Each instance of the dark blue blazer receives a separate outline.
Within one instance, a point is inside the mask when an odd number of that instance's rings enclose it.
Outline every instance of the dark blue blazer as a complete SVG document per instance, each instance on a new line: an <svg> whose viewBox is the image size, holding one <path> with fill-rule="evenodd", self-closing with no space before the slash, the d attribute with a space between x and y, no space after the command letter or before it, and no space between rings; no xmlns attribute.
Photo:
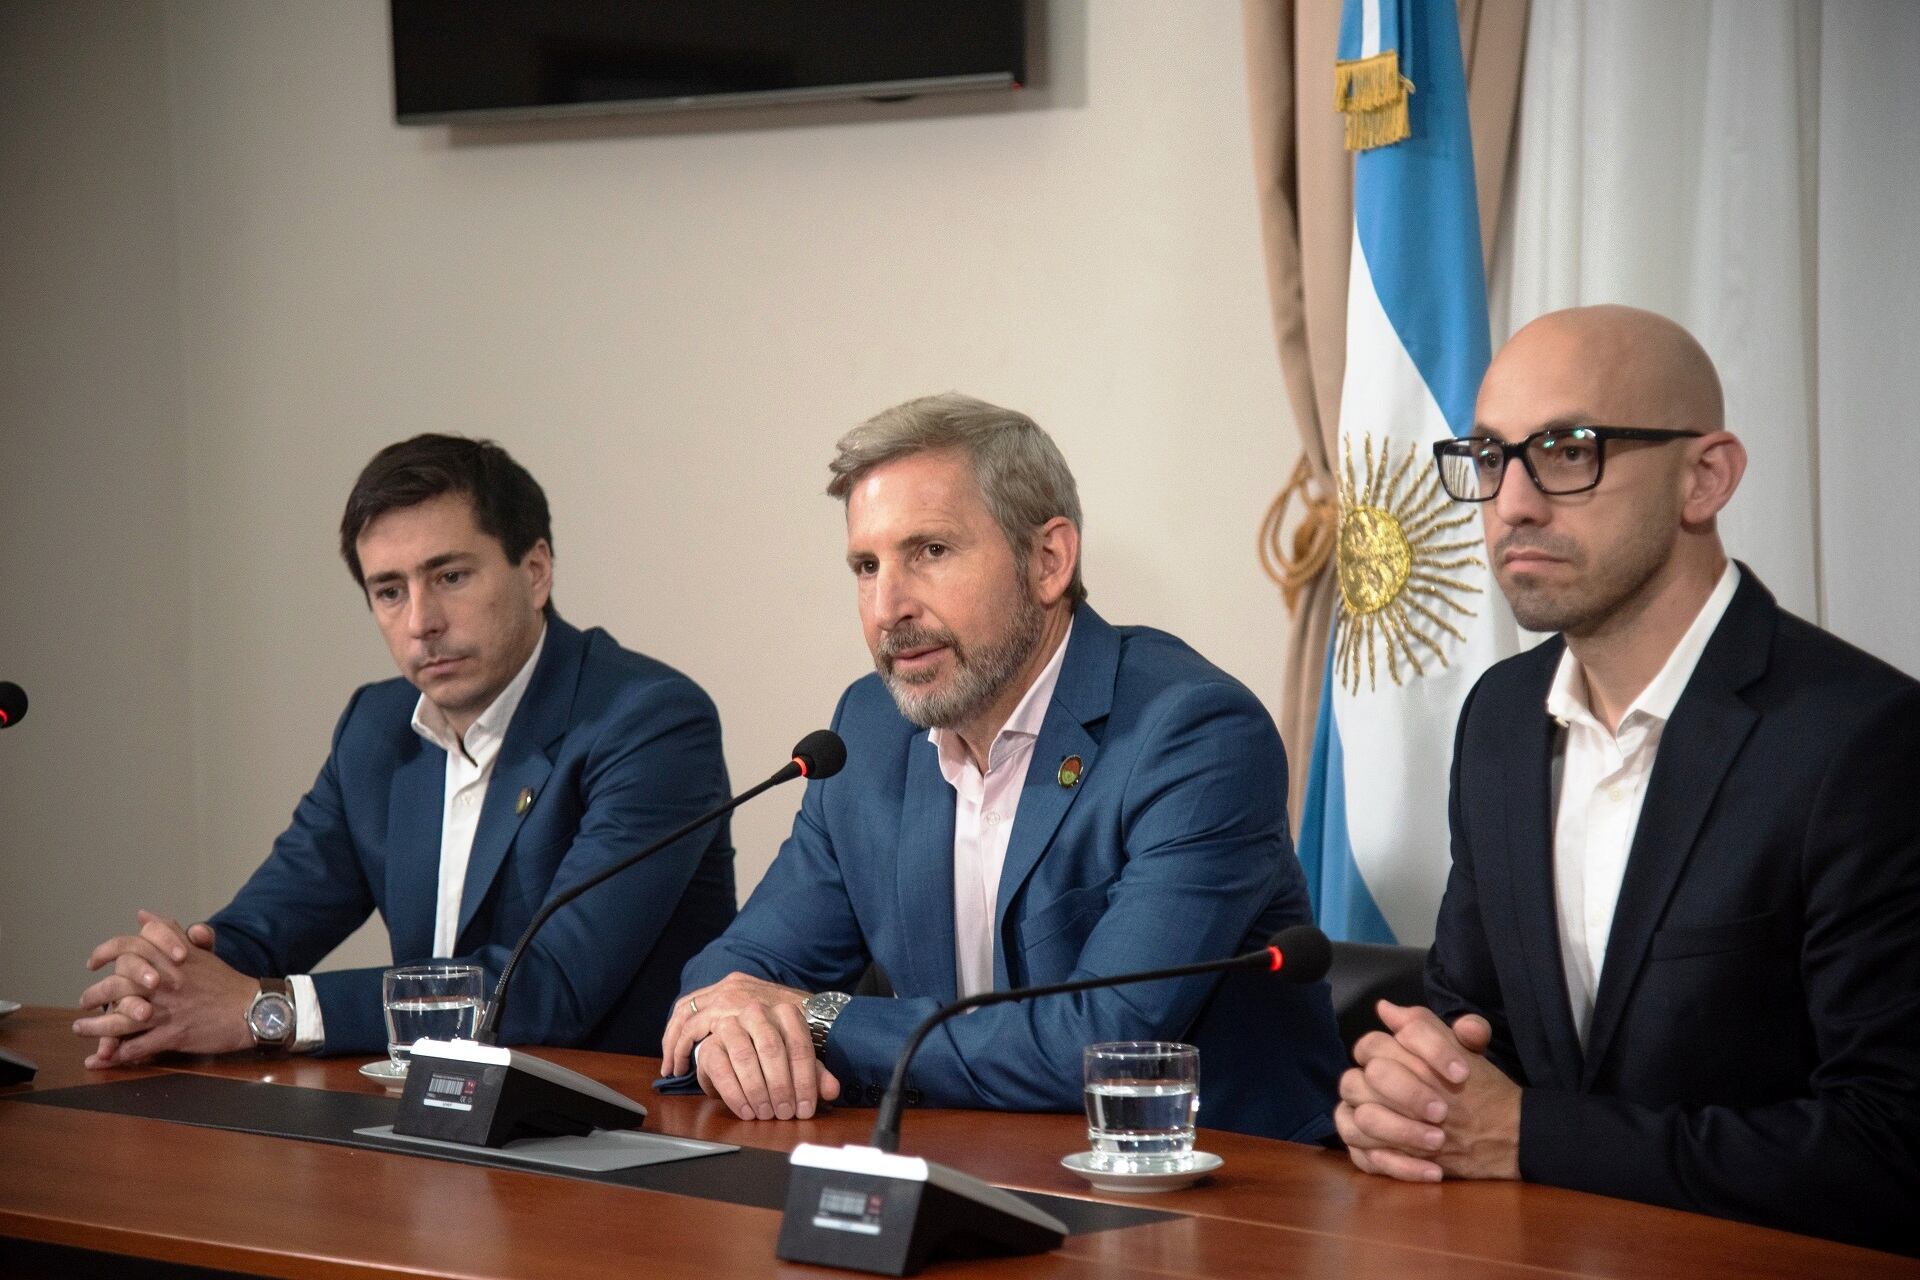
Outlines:
<svg viewBox="0 0 1920 1280"><path fill-rule="evenodd" d="M1002 873L996 910L995 987L1041 984L1229 956L1311 916L1303 877L1287 834L1285 755L1269 715L1249 691L1171 636L1149 629L1112 627L1081 605L1025 781ZM887 973L897 997L856 997L837 1020L825 1056L851 1101L875 1102L912 1027L956 994L953 852L956 801L927 734L902 717L877 676L867 676L844 694L833 724L848 744L848 765L833 779L809 784L790 837L734 925L687 967L682 986L693 990L737 970L810 991L850 988L871 961ZM1201 1047L1201 1125L1305 1141L1326 1135L1342 1057L1325 984L1291 988L1249 975L1224 980L1205 976L986 1008L949 1021L920 1048L909 1082L928 1105L1072 1111L1082 1107L1082 1049L1093 1042L1185 1038ZM1062 786L1057 773L1072 755L1083 764L1078 785Z"/></svg>
<svg viewBox="0 0 1920 1280"><path fill-rule="evenodd" d="M1563 975L1552 876L1552 724L1544 702L1564 645L1559 638L1489 669L1464 705L1451 780L1453 864L1428 965L1429 999L1444 1018L1478 1011L1495 1027L1491 1057L1523 1085L1520 1170L1530 1180L1888 1247L1914 1249L1920 1180L1920 683L1783 611L1744 566L1741 582L1663 733L1620 891L1584 1053L1575 1032Z"/></svg>
<svg viewBox="0 0 1920 1280"><path fill-rule="evenodd" d="M486 793L465 879L455 958L483 966L490 988L518 936L545 900L726 799L728 788L716 710L697 684L654 659L626 650L600 628L582 632L553 617L533 676L506 734ZM258 977L307 972L377 909L387 924L396 965L432 957L446 755L410 728L418 692L402 678L360 688L339 721L330 756L271 853L229 906L212 918L218 955L241 971ZM518 966L499 1031L501 1043L563 1045L656 1055L682 966L732 920L735 902L730 839L725 821L701 830L590 891L546 922ZM370 1053L385 1048L380 967L314 973L329 1053ZM516 813L521 792L532 791L531 807Z"/></svg>

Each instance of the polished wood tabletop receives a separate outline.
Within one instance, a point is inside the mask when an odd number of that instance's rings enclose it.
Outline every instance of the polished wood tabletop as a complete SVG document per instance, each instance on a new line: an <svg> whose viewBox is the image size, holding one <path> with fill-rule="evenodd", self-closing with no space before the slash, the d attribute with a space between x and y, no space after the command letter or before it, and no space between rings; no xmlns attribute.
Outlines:
<svg viewBox="0 0 1920 1280"><path fill-rule="evenodd" d="M774 1259L778 1212L543 1174L56 1107L0 1102L0 1238L268 1276L424 1275L518 1277L615 1275L820 1277L836 1273ZM931 1264L926 1276L1073 1277L1552 1277L1920 1277L1920 1262L1810 1238L1552 1188L1506 1183L1399 1184L1359 1174L1341 1154L1203 1129L1198 1145L1226 1162L1208 1183L1152 1197L1099 1194L1058 1163L1062 1155L1085 1147L1084 1121L1068 1115L1019 1115L923 1109L907 1113L901 1148L1007 1187L1164 1210L1182 1217L1069 1237L1059 1250L1039 1257ZM71 1010L27 1009L0 1020L0 1046L38 1062L39 1078L4 1095L178 1072L379 1095L380 1087L357 1074L365 1059L174 1058L155 1068L87 1072L84 1045L70 1033ZM651 1131L780 1151L801 1143L866 1142L873 1111L846 1107L809 1121L742 1123L710 1099L654 1095L652 1060L543 1048L544 1055L646 1103Z"/></svg>

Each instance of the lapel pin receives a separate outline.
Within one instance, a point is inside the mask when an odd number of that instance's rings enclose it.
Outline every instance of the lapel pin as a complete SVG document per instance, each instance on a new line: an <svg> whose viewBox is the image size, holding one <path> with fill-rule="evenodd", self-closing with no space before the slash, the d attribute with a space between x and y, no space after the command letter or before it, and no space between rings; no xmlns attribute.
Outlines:
<svg viewBox="0 0 1920 1280"><path fill-rule="evenodd" d="M535 794L531 788L523 788L518 795L515 806L515 816L523 816L531 808Z"/></svg>
<svg viewBox="0 0 1920 1280"><path fill-rule="evenodd" d="M1084 763L1078 755L1070 755L1061 762L1056 776L1059 787L1071 789L1079 783Z"/></svg>

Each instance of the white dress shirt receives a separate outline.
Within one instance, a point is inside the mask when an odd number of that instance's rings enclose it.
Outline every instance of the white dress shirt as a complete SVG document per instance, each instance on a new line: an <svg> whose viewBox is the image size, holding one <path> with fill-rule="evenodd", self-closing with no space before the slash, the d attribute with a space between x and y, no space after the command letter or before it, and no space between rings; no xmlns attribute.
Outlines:
<svg viewBox="0 0 1920 1280"><path fill-rule="evenodd" d="M941 773L956 792L953 862L957 993L962 997L994 989L994 927L1000 878L1032 751L1057 684L1072 628L1071 622L1053 654L993 740L984 774L973 762L957 731L935 728L927 735L938 750Z"/></svg>
<svg viewBox="0 0 1920 1280"><path fill-rule="evenodd" d="M1553 871L1562 962L1576 1030L1584 1048L1617 902L1647 786L1666 724L1733 596L1740 578L1732 561L1659 672L1622 715L1613 733L1591 711L1585 674L1569 648L1564 652L1547 697L1546 710L1557 722L1555 769L1556 808Z"/></svg>
<svg viewBox="0 0 1920 1280"><path fill-rule="evenodd" d="M986 774L977 769L957 731L935 728L927 736L938 752L941 773L957 793L953 863L957 992L962 997L993 988L994 920L1000 875L1024 783L1026 767L1057 683L1072 628L1071 620L1052 657L1036 678L990 746ZM692 1062L695 1071L705 1038L693 1045Z"/></svg>
<svg viewBox="0 0 1920 1280"><path fill-rule="evenodd" d="M527 688L544 647L545 625L530 657L496 698L469 727L464 736L454 733L443 711L422 693L416 704L411 727L421 737L446 753L445 778L433 949L433 958L446 958L454 955L466 872L483 802L504 737ZM315 1049L324 1042L324 1021L311 977L307 975L290 976L296 1010L295 1052Z"/></svg>

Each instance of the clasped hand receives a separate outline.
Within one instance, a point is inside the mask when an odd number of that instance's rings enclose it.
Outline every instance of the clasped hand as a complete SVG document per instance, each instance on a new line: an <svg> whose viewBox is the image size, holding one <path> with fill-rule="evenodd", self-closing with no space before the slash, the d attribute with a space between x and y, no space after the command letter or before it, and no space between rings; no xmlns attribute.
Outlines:
<svg viewBox="0 0 1920 1280"><path fill-rule="evenodd" d="M800 1007L810 994L736 972L709 986L680 996L662 1039L662 1075L682 1075L693 1062L699 1084L708 1095L720 1098L740 1120L812 1118L819 1102L838 1098L842 1086L816 1057L809 1028Z"/></svg>
<svg viewBox="0 0 1920 1280"><path fill-rule="evenodd" d="M1517 1178L1521 1088L1483 1056L1492 1037L1489 1024L1477 1015L1465 1015L1448 1028L1429 1009L1399 1006L1383 1000L1376 1007L1389 1032L1371 1032L1355 1045L1356 1066L1343 1073L1334 1121L1355 1165L1364 1171L1411 1181L1437 1182L1444 1176L1460 1178Z"/></svg>
<svg viewBox="0 0 1920 1280"><path fill-rule="evenodd" d="M138 914L138 933L109 938L90 953L88 969L109 971L80 995L79 1007L94 1012L73 1022L74 1034L99 1041L84 1065L91 1068L134 1064L163 1052L218 1053L250 1048L253 1042L245 1023L246 1012L259 987L257 981L237 972L212 953L214 931L203 923L184 928L175 920L142 909Z"/></svg>

